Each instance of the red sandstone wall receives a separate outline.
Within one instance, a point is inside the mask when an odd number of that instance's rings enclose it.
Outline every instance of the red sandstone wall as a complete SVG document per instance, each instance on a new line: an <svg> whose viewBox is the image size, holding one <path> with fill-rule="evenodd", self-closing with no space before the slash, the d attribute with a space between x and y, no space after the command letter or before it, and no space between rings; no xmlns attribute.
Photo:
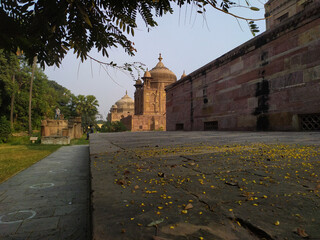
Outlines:
<svg viewBox="0 0 320 240"><path fill-rule="evenodd" d="M121 119L120 121L124 124L127 130L131 130L132 128L132 115L130 115L126 117Z"/></svg>
<svg viewBox="0 0 320 240"><path fill-rule="evenodd" d="M170 91L167 92L166 99L167 99L166 106L166 110L167 130L176 130L176 124L183 124L184 129L192 130L191 129L191 109L190 92L191 86L190 82L183 82L183 83L176 87Z"/></svg>
<svg viewBox="0 0 320 240"><path fill-rule="evenodd" d="M132 118L132 127L131 131L145 131L162 130L166 130L166 117L164 116L157 116L139 115L133 115Z"/></svg>
<svg viewBox="0 0 320 240"><path fill-rule="evenodd" d="M261 91L257 91L258 83L267 82L269 89L268 99L267 103L269 107L265 114L269 121L269 130L299 130L299 114L320 113L320 22L319 15L316 19L308 23L308 19L296 20L287 28L283 27L265 33L233 50L227 54L190 74L187 78L167 88L167 130L176 130L176 124L183 124L185 130L204 130L204 122L217 121L219 130L255 130L257 126L257 115L252 114L261 108ZM208 103L203 103L206 98Z"/></svg>

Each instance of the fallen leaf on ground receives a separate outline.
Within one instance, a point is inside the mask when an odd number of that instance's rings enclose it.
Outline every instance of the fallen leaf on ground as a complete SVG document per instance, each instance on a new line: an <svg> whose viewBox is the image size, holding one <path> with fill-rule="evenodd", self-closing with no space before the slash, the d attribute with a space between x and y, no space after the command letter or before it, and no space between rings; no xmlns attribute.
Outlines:
<svg viewBox="0 0 320 240"><path fill-rule="evenodd" d="M116 183L120 185L124 185L128 183L124 180L122 179L121 179L116 182Z"/></svg>
<svg viewBox="0 0 320 240"><path fill-rule="evenodd" d="M193 205L190 203L189 203L185 206L185 210L187 210L193 208Z"/></svg>
<svg viewBox="0 0 320 240"><path fill-rule="evenodd" d="M296 233L300 236L304 238L310 237L309 236L305 231L304 229L298 227L295 231L295 233Z"/></svg>
<svg viewBox="0 0 320 240"><path fill-rule="evenodd" d="M164 173L160 173L159 171L158 176L162 178L166 175Z"/></svg>
<svg viewBox="0 0 320 240"><path fill-rule="evenodd" d="M238 183L236 182L227 182L226 180L225 184L232 186L238 186Z"/></svg>
<svg viewBox="0 0 320 240"><path fill-rule="evenodd" d="M163 218L152 222L147 225L149 227L157 225L163 222L165 220Z"/></svg>

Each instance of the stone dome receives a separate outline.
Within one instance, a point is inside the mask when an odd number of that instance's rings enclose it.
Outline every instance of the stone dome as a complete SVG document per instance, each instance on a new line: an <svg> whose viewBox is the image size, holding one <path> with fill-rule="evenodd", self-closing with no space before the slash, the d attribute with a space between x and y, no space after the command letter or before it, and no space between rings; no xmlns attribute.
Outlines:
<svg viewBox="0 0 320 240"><path fill-rule="evenodd" d="M134 114L134 100L128 96L127 92L126 90L126 94L111 107L108 114L107 119L107 120L111 122L120 121L122 119Z"/></svg>
<svg viewBox="0 0 320 240"><path fill-rule="evenodd" d="M136 85L142 85L142 82L140 78L139 77L136 81Z"/></svg>
<svg viewBox="0 0 320 240"><path fill-rule="evenodd" d="M118 107L117 108L118 112L125 111L131 111L129 110L133 111L134 109L134 100L130 97L127 95L127 91L126 94L119 100L114 104Z"/></svg>
<svg viewBox="0 0 320 240"><path fill-rule="evenodd" d="M169 84L176 82L177 78L175 74L170 70L166 67L164 65L162 62L162 60L161 53L158 59L159 59L159 61L155 67L151 70L150 69L151 78L152 76L151 82L161 82Z"/></svg>
<svg viewBox="0 0 320 240"><path fill-rule="evenodd" d="M149 71L148 72L148 68L144 74L144 78L151 78L151 75Z"/></svg>

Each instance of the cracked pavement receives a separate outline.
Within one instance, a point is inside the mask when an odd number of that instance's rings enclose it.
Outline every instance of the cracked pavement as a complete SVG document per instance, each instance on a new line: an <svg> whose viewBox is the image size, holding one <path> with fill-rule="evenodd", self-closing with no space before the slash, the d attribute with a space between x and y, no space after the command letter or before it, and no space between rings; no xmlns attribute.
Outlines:
<svg viewBox="0 0 320 240"><path fill-rule="evenodd" d="M136 133L126 132L122 133L95 134L90 136L91 188L93 239L142 239L146 240L195 239L320 239L320 180L319 176L320 162L320 132L309 133L277 132L264 133L250 132L144 132Z"/></svg>

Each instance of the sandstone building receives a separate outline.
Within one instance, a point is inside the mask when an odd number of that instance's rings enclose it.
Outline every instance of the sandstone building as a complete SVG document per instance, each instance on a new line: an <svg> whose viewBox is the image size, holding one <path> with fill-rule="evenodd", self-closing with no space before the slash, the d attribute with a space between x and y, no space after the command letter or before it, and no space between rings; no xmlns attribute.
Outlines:
<svg viewBox="0 0 320 240"><path fill-rule="evenodd" d="M160 54L157 65L151 70L144 73L142 80L139 78L134 85L136 89L134 95L134 102L127 94L113 105L110 110L107 120L111 122L120 121L126 126L128 130L137 131L166 130L166 96L165 87L177 81L176 75L163 64L161 54Z"/></svg>
<svg viewBox="0 0 320 240"><path fill-rule="evenodd" d="M128 117L122 120L126 126L130 126L130 131L139 131L162 130L166 130L166 96L165 87L177 81L176 75L163 64L161 54L160 54L158 63L153 69L149 71L147 70L141 80L139 78L136 82L135 87L136 88L134 96L134 115Z"/></svg>
<svg viewBox="0 0 320 240"><path fill-rule="evenodd" d="M134 113L134 100L130 97L128 95L126 90L126 94L112 106L108 114L107 119L108 121L112 122L119 121L124 118L130 115L133 115Z"/></svg>
<svg viewBox="0 0 320 240"><path fill-rule="evenodd" d="M270 0L265 4L267 30L263 33L195 71L166 88L167 96L166 111L167 121L167 130L320 130L320 0Z"/></svg>
<svg viewBox="0 0 320 240"><path fill-rule="evenodd" d="M81 117L76 117L68 120L64 120L50 119L41 120L41 143L44 144L70 144L70 140L74 139L75 138L81 138L83 134L83 130L81 124Z"/></svg>

